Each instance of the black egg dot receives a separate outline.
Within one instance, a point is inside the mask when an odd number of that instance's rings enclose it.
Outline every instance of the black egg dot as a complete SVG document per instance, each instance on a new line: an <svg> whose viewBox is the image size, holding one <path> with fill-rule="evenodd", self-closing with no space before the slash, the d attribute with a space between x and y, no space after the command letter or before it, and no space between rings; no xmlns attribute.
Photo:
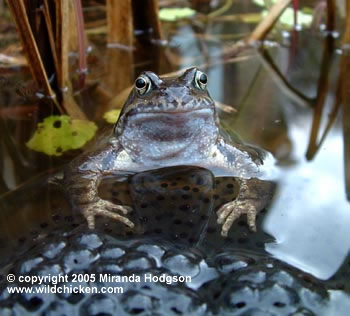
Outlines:
<svg viewBox="0 0 350 316"><path fill-rule="evenodd" d="M35 310L40 307L43 303L43 300L41 298L37 297L34 297L29 300L29 302L30 306L28 306L30 309Z"/></svg>
<svg viewBox="0 0 350 316"><path fill-rule="evenodd" d="M145 79L141 78L138 78L135 83L135 86L139 89L141 89L145 87L146 86L146 82Z"/></svg>
<svg viewBox="0 0 350 316"><path fill-rule="evenodd" d="M24 237L20 237L18 240L19 243L24 243L26 240L26 238Z"/></svg>
<svg viewBox="0 0 350 316"><path fill-rule="evenodd" d="M238 309L245 307L246 305L246 303L244 302L239 302L235 304L235 307L240 308Z"/></svg>
<svg viewBox="0 0 350 316"><path fill-rule="evenodd" d="M62 124L61 121L57 120L53 123L53 127L56 128L60 128Z"/></svg>
<svg viewBox="0 0 350 316"><path fill-rule="evenodd" d="M282 302L277 302L279 301L276 302L273 304L275 307L282 308L286 306L286 304Z"/></svg>
<svg viewBox="0 0 350 316"><path fill-rule="evenodd" d="M203 73L201 74L199 79L202 84L206 84L207 82L207 76Z"/></svg>

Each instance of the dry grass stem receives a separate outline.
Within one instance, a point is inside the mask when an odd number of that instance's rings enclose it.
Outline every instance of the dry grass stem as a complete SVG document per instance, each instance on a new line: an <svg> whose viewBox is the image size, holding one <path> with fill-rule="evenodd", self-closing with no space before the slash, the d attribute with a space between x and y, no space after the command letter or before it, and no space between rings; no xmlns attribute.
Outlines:
<svg viewBox="0 0 350 316"><path fill-rule="evenodd" d="M134 38L133 33L134 29L133 24L133 16L131 0L120 1L118 0L107 0L107 12L108 34L107 36L108 44L106 70L107 75L106 80L106 88L114 95L118 93L130 85L133 79L133 44ZM108 104L104 104L98 109L97 116L101 116L107 109Z"/></svg>
<svg viewBox="0 0 350 316"><path fill-rule="evenodd" d="M159 11L159 7L158 0L145 0L141 1L137 0L132 0L132 4L134 21L134 26L138 29L143 30L147 32L150 30L152 31L152 36L151 34L153 40L163 40L164 36L163 35L161 24L158 13Z"/></svg>
<svg viewBox="0 0 350 316"><path fill-rule="evenodd" d="M50 97L55 98L55 94L51 88L40 54L38 47L36 43L28 17L26 8L23 0L8 0L8 5L11 11L16 23L18 31L19 36L25 53L28 60L28 64L31 71L34 79L38 87L43 90L44 94Z"/></svg>
<svg viewBox="0 0 350 316"><path fill-rule="evenodd" d="M257 41L263 39L268 33L272 28L277 21L280 16L287 7L291 2L291 0L281 0L272 6L272 7L268 13L268 14L258 25L250 35L247 39L248 43Z"/></svg>
<svg viewBox="0 0 350 316"><path fill-rule="evenodd" d="M343 130L344 152L345 181L345 187L347 198L350 201L350 79L349 75L350 71L350 10L350 2L346 0L346 21L345 30L342 43L343 45L343 54L341 60L341 76L340 80L342 84L342 101L343 123Z"/></svg>
<svg viewBox="0 0 350 316"><path fill-rule="evenodd" d="M122 1L118 0L107 0L107 19L108 31L107 40L109 44L117 44L123 47L132 47L133 41L133 20L132 15L131 0L126 0Z"/></svg>
<svg viewBox="0 0 350 316"><path fill-rule="evenodd" d="M55 30L53 26L50 14L50 9L48 0L44 0L43 11L43 13L46 25L46 30L47 28L49 42L53 59L56 72L58 74L60 70L58 63L56 50L55 37Z"/></svg>
<svg viewBox="0 0 350 316"><path fill-rule="evenodd" d="M327 29L328 31L332 31L335 29L336 13L336 5L335 0L327 0Z"/></svg>
<svg viewBox="0 0 350 316"><path fill-rule="evenodd" d="M306 154L306 158L309 160L313 159L317 151L318 145L318 135L320 130L320 126L323 112L324 111L325 103L329 90L329 75L331 64L332 59L333 43L333 37L326 37L324 46L323 55L320 73L320 77L318 82L317 95L314 105L314 110L312 126L309 141L308 148Z"/></svg>
<svg viewBox="0 0 350 316"><path fill-rule="evenodd" d="M258 49L257 51L261 61L261 63L268 72L270 76L274 81L288 97L298 104L304 107L311 107L312 100L308 98L291 86L287 80L279 70L273 62L273 61L266 51Z"/></svg>

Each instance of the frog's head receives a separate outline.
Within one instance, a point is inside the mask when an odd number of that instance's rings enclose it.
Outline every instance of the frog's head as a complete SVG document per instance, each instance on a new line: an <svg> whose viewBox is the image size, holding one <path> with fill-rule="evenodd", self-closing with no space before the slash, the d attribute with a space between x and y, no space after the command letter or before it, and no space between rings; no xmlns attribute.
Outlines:
<svg viewBox="0 0 350 316"><path fill-rule="evenodd" d="M115 136L119 138L124 149L133 157L143 160L157 160L198 156L208 154L218 137L217 116L214 103L207 90L207 75L195 68L190 68L178 77L159 78L154 72L144 72L136 79L133 89L128 98L114 129Z"/></svg>

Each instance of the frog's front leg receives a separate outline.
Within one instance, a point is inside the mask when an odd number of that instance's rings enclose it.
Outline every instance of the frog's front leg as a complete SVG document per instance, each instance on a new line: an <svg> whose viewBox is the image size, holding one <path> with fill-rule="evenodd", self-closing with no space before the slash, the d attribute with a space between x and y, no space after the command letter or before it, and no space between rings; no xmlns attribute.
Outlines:
<svg viewBox="0 0 350 316"><path fill-rule="evenodd" d="M246 214L247 218L248 225L251 230L255 232L256 230L256 216L258 211L256 206L256 195L249 191L249 179L235 179L238 181L240 189L237 198L233 201L227 203L223 205L219 208L217 212L218 218L217 220L218 224L223 224L222 228L221 235L226 237L228 234L228 232L235 220L239 218L241 215Z"/></svg>
<svg viewBox="0 0 350 316"><path fill-rule="evenodd" d="M228 235L229 230L236 219L238 219L241 215L246 214L247 218L247 222L250 229L255 232L256 230L256 216L271 200L276 184L271 181L262 180L255 178L248 179L240 178L235 178L239 185L239 193L235 200L222 205L217 212L218 217L217 222L223 225L222 228L221 235L225 237Z"/></svg>
<svg viewBox="0 0 350 316"><path fill-rule="evenodd" d="M95 227L95 216L102 216L108 217L123 223L131 228L135 226L125 215L129 213L132 209L128 206L118 205L102 199L98 195L98 186L102 178L113 171L112 165L117 158L119 151L111 145L108 145L104 148L78 157L69 164L65 171L65 183L68 196L74 208L79 209L87 221L89 228L92 229Z"/></svg>

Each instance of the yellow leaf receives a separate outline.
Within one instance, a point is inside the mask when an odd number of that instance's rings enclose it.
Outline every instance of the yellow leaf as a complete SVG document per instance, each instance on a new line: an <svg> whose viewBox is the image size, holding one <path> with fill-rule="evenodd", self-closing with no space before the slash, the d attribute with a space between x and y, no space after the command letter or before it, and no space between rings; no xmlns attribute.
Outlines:
<svg viewBox="0 0 350 316"><path fill-rule="evenodd" d="M116 123L119 117L121 110L119 109L116 109L109 111L105 113L103 117L108 123L112 124Z"/></svg>
<svg viewBox="0 0 350 316"><path fill-rule="evenodd" d="M97 126L94 122L74 119L66 115L59 116L55 115L45 118L42 123L38 123L37 129L31 139L25 144L32 150L44 153L51 156L59 156L66 151L83 147L95 134L97 130Z"/></svg>

